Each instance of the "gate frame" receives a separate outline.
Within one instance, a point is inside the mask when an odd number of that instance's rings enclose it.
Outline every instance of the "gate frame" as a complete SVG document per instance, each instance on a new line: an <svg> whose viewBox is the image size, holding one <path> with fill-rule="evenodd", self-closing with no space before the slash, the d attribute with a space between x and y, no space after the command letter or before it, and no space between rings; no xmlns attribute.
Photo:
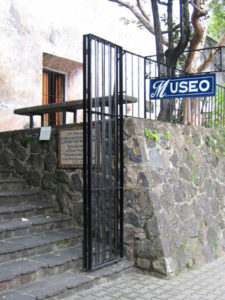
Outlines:
<svg viewBox="0 0 225 300"><path fill-rule="evenodd" d="M116 185L110 189L115 189L120 196L120 229L119 252L121 257L123 257L123 115L123 104L127 104L128 94L127 87L123 93L123 84L127 82L126 75L126 61L124 64L123 57L129 54L132 58L132 81L131 85L132 91L131 101L129 101L132 107L132 114L126 115L132 117L137 117L148 118L153 120L157 120L157 104L156 99L154 104L155 112L151 112L150 107L152 102L147 95L149 83L147 83L150 78L164 78L164 76L152 76L151 64L155 68L154 73L157 74L159 73L158 67L168 69L167 65L157 63L152 56L142 56L125 50L121 47L115 44L93 35L89 34L83 36L83 128L84 136L83 143L84 147L83 174L83 187L84 191L83 196L84 237L83 242L83 269L89 270L114 262L115 260L106 262L97 266L93 266L92 235L91 229L92 219L92 190L91 186L92 180L92 140L91 136L92 128L92 100L100 97L92 98L91 88L92 84L92 76L91 72L92 60L92 41L94 40L100 43L117 49L116 56L119 62L115 64L117 72L115 81L119 88L116 92L116 98L115 102L118 110L118 104L120 105L119 112L116 116L119 123L120 131L120 187ZM144 61L142 76L139 76L139 63L138 66L138 80L143 77L143 87L144 97L135 96L133 93L133 56ZM183 123L181 114L182 102L179 97L178 108L174 108L170 100L170 109L172 113L169 120L166 122L175 123ZM137 116L133 110L135 103L139 107L143 104L144 111L139 116L139 108ZM220 58L220 65L219 71L223 72L223 66ZM181 70L173 69L171 73L181 72ZM222 51L225 47L219 47L221 59ZM111 118L114 115L112 113L107 115ZM214 48L201 49L209 51ZM190 99L188 105L193 105ZM220 114L225 112L225 110L220 110ZM106 113L100 111L100 116ZM219 87L220 89L225 91L225 88ZM123 82L123 71L125 73ZM190 112L193 113L192 106ZM210 118L207 124L211 122ZM202 72L205 74L210 72ZM203 104L206 102L204 98ZM218 70L213 71L218 73ZM173 121L172 117L176 118ZM190 125L193 125L191 120ZM111 94L108 99L112 97ZM104 100L105 96L101 98ZM147 111L147 104L149 107ZM93 63L96 63L94 59ZM165 101L166 99L159 101ZM215 128L215 119L214 126Z"/></svg>
<svg viewBox="0 0 225 300"><path fill-rule="evenodd" d="M83 270L91 270L102 267L106 265L111 264L123 257L123 71L122 67L123 51L122 47L90 34L83 36ZM119 233L119 240L116 241L118 246L115 259L93 266L93 252L92 229L92 153L92 116L93 112L92 103L92 95L91 91L92 81L91 67L92 63L92 48L91 44L92 40L98 41L98 42L115 47L118 62L116 67L118 67L115 80L116 80L118 88L117 95L117 108L115 109L117 121L119 122L120 136L119 147L118 151L120 156L118 160L118 163L120 167L118 176L120 176L120 186L118 186L117 191L120 200L119 207L120 214L119 218L120 228L118 229ZM117 109L119 104L119 110Z"/></svg>

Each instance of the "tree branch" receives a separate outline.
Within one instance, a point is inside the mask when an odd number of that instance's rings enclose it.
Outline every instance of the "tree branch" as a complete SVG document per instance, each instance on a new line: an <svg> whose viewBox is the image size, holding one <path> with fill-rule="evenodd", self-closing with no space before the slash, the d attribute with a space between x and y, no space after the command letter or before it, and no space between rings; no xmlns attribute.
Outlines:
<svg viewBox="0 0 225 300"><path fill-rule="evenodd" d="M155 35L155 30L153 25L150 19L146 19L145 15L142 14L141 9L140 11L138 6L138 8L131 4L127 1L123 0L108 0L108 1L116 3L129 9L135 16L143 25L149 32ZM168 41L166 38L162 37L163 43L164 45L168 46Z"/></svg>
<svg viewBox="0 0 225 300"><path fill-rule="evenodd" d="M204 62L198 67L197 72L198 73L199 73L205 70L211 63L213 59L218 52L220 48L216 48L219 47L224 46L225 44L225 32L221 37L219 41L216 45L214 49L211 50L208 56Z"/></svg>
<svg viewBox="0 0 225 300"><path fill-rule="evenodd" d="M169 45L168 49L173 49L174 47L174 38L173 31L169 29L171 28L172 30L173 22L173 0L168 0L167 11L167 23L168 35Z"/></svg>
<svg viewBox="0 0 225 300"><path fill-rule="evenodd" d="M158 0L157 1L159 4L167 6L168 4L165 2Z"/></svg>
<svg viewBox="0 0 225 300"><path fill-rule="evenodd" d="M157 62L160 64L164 64L164 55L163 42L163 38L161 28L161 24L160 20L159 11L157 0L151 0L152 9L154 24L155 34L156 46L157 58ZM158 65L159 69L159 75L162 75L160 65Z"/></svg>
<svg viewBox="0 0 225 300"><path fill-rule="evenodd" d="M148 21L150 21L149 17L145 11L144 10L141 4L140 0L137 0L137 5L142 14L147 20Z"/></svg>
<svg viewBox="0 0 225 300"><path fill-rule="evenodd" d="M188 2L194 7L194 10L195 8L198 12L199 17L205 16L209 13L208 12L207 10L203 10L197 5L192 1Z"/></svg>
<svg viewBox="0 0 225 300"><path fill-rule="evenodd" d="M190 44L190 51L187 58L185 66L185 72L188 73L192 73L197 71L195 70L194 72L193 68L195 61L196 53L197 52L193 50L197 50L200 43L201 43L204 36L205 29L204 28L200 21L201 16L206 16L206 11L202 10L201 11L200 4L201 6L200 0L192 0L194 1L190 3L193 5L194 9L192 16L192 24L194 28L194 34Z"/></svg>
<svg viewBox="0 0 225 300"><path fill-rule="evenodd" d="M189 40L190 34L189 17L188 0L179 0L180 6L180 23L181 21L180 28L180 38L178 42L176 47L167 52L167 62L173 66L174 69L176 66L177 60L178 60L180 56L184 51L187 46Z"/></svg>
<svg viewBox="0 0 225 300"><path fill-rule="evenodd" d="M177 29L181 27L181 24L180 23L176 25L169 30L165 31L162 31L162 34L166 34L167 33L176 31Z"/></svg>

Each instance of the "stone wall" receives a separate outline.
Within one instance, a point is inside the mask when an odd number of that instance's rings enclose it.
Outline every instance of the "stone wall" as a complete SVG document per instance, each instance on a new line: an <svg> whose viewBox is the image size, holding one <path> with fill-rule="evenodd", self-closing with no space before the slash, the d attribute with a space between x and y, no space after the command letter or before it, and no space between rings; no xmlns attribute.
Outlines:
<svg viewBox="0 0 225 300"><path fill-rule="evenodd" d="M130 118L125 120L124 129L124 147L125 151L124 164L124 192L125 210L124 214L125 226L125 253L130 259L135 261L137 267L148 272L156 272L163 275L169 276L188 269L196 268L203 264L215 259L224 253L225 241L225 217L224 213L225 193L225 184L224 180L225 168L225 132L220 132L216 130L197 127L191 127L138 119Z"/></svg>
<svg viewBox="0 0 225 300"><path fill-rule="evenodd" d="M82 222L82 175L82 169L78 168L74 169L70 169L58 168L58 129L61 127L52 127L51 137L50 141L39 141L39 137L40 129L31 129L6 132L2 132L0 135L0 166L13 169L15 177L24 178L29 185L41 188L46 200L55 202L62 211L67 214L73 215L79 226L81 226ZM73 125L77 127L81 125Z"/></svg>
<svg viewBox="0 0 225 300"><path fill-rule="evenodd" d="M190 127L134 118L125 118L124 123L124 245L126 256L135 263L137 267L147 272L152 272L169 277L181 271L198 267L223 255L225 243L225 216L224 212L225 196L225 184L224 180L225 164L225 132L220 132L216 130L197 127ZM39 129L32 129L0 133L0 165L11 168L15 172L15 176L23 178L31 185L42 188L47 200L54 201L63 212L74 216L78 224L82 225L82 169L58 169L58 127L52 127L51 141L39 142Z"/></svg>

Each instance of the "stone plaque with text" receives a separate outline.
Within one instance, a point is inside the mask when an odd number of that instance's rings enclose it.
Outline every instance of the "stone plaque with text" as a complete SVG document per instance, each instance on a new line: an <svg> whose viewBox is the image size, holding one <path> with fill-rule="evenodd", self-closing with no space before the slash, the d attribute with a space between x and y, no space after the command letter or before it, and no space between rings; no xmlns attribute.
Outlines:
<svg viewBox="0 0 225 300"><path fill-rule="evenodd" d="M83 167L83 129L80 125L79 127L67 128L65 128L59 129L59 167L62 168L72 168Z"/></svg>

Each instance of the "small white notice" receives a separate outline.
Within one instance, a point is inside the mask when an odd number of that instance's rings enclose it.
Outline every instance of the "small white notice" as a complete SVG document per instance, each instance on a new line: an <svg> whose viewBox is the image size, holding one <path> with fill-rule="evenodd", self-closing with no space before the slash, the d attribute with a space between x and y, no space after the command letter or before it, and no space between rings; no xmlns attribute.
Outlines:
<svg viewBox="0 0 225 300"><path fill-rule="evenodd" d="M28 222L30 220L26 218L21 218L22 222Z"/></svg>
<svg viewBox="0 0 225 300"><path fill-rule="evenodd" d="M41 127L39 139L41 141L45 141L50 140L51 132L51 126L46 126L48 127Z"/></svg>

